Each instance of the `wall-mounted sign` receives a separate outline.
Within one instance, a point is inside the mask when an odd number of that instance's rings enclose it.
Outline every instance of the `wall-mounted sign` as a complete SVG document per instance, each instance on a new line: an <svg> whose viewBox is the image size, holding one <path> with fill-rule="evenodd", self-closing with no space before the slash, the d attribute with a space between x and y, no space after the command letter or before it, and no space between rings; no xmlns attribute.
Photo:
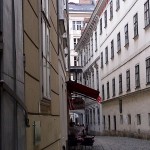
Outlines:
<svg viewBox="0 0 150 150"><path fill-rule="evenodd" d="M36 146L40 144L41 140L41 122L39 121L34 121L34 125L33 123L34 129L34 145L36 145Z"/></svg>

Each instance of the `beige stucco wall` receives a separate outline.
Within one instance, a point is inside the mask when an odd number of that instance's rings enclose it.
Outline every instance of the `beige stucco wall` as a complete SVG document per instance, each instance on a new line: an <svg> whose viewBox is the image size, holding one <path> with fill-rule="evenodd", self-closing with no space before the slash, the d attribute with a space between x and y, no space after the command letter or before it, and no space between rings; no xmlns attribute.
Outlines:
<svg viewBox="0 0 150 150"><path fill-rule="evenodd" d="M37 150L41 149L50 150L60 150L60 140L61 136L60 129L60 113L59 90L58 57L58 53L57 30L57 8L56 1L54 0L49 1L50 5L49 10L50 8L50 42L51 66L50 71L51 81L51 100L47 102L40 101L42 97L41 86L41 66L40 56L41 54L39 37L41 34L39 33L40 29L39 24L39 5L37 0L28 0L23 1L24 19L24 42L25 64L25 100L27 108L29 112L29 121L30 127L26 129L27 139L27 150ZM40 125L41 135L41 140L38 146L34 146L34 121L40 121L41 127Z"/></svg>

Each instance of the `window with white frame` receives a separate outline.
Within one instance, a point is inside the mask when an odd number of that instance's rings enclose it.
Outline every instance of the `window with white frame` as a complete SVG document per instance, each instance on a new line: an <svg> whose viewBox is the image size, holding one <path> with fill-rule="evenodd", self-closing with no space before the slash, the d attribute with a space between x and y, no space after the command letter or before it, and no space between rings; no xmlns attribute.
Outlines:
<svg viewBox="0 0 150 150"><path fill-rule="evenodd" d="M100 36L102 33L102 17L100 20Z"/></svg>
<svg viewBox="0 0 150 150"><path fill-rule="evenodd" d="M147 0L145 4L144 5L144 13L145 27L147 27L150 23L150 18L149 5L149 0Z"/></svg>
<svg viewBox="0 0 150 150"><path fill-rule="evenodd" d="M135 66L135 86L136 88L140 87L140 75L139 68L139 64Z"/></svg>
<svg viewBox="0 0 150 150"><path fill-rule="evenodd" d="M79 41L79 38L75 38L73 39L74 41L74 49L75 47Z"/></svg>
<svg viewBox="0 0 150 150"><path fill-rule="evenodd" d="M126 73L126 83L127 91L130 91L130 70L127 70Z"/></svg>
<svg viewBox="0 0 150 150"><path fill-rule="evenodd" d="M77 56L74 56L74 66L77 66Z"/></svg>
<svg viewBox="0 0 150 150"><path fill-rule="evenodd" d="M105 100L105 94L104 87L104 83L102 86L102 99Z"/></svg>
<svg viewBox="0 0 150 150"><path fill-rule="evenodd" d="M103 52L101 52L101 68L103 68Z"/></svg>
<svg viewBox="0 0 150 150"><path fill-rule="evenodd" d="M116 10L117 12L120 8L120 0L116 0Z"/></svg>
<svg viewBox="0 0 150 150"><path fill-rule="evenodd" d="M120 74L119 77L119 94L123 93L122 92L122 74Z"/></svg>
<svg viewBox="0 0 150 150"><path fill-rule="evenodd" d="M105 26L104 26L106 29L107 25L107 10L105 10L104 15Z"/></svg>
<svg viewBox="0 0 150 150"><path fill-rule="evenodd" d="M133 20L134 30L134 36L135 38L138 34L138 14L137 13L133 16Z"/></svg>
<svg viewBox="0 0 150 150"><path fill-rule="evenodd" d="M98 121L98 125L100 125L100 110L97 106L97 113Z"/></svg>
<svg viewBox="0 0 150 150"><path fill-rule="evenodd" d="M95 32L95 51L97 51L97 29Z"/></svg>
<svg viewBox="0 0 150 150"><path fill-rule="evenodd" d="M115 58L114 57L114 40L112 40L111 43L111 59Z"/></svg>
<svg viewBox="0 0 150 150"><path fill-rule="evenodd" d="M99 71L97 67L96 71L96 75L97 85L97 90L99 90Z"/></svg>
<svg viewBox="0 0 150 150"><path fill-rule="evenodd" d="M125 44L126 46L129 42L128 27L128 24L126 24L124 28L125 36Z"/></svg>
<svg viewBox="0 0 150 150"><path fill-rule="evenodd" d="M95 125L95 108L93 108L93 122Z"/></svg>
<svg viewBox="0 0 150 150"><path fill-rule="evenodd" d="M108 61L108 45L105 49L105 62L107 65Z"/></svg>
<svg viewBox="0 0 150 150"><path fill-rule="evenodd" d="M150 57L146 59L146 83L149 84L150 84Z"/></svg>
<svg viewBox="0 0 150 150"><path fill-rule="evenodd" d="M113 16L113 1L111 0L110 3L110 20L112 20Z"/></svg>
<svg viewBox="0 0 150 150"><path fill-rule="evenodd" d="M94 89L94 69L92 72L92 86Z"/></svg>
<svg viewBox="0 0 150 150"><path fill-rule="evenodd" d="M131 114L128 114L127 116L127 120L129 125L131 124Z"/></svg>
<svg viewBox="0 0 150 150"><path fill-rule="evenodd" d="M81 21L72 21L73 30L81 30L81 29L83 26L83 22Z"/></svg>
<svg viewBox="0 0 150 150"><path fill-rule="evenodd" d="M47 99L50 99L51 94L50 85L50 29L49 20L48 22L49 18L49 1L47 0L42 0L42 9L41 22L42 26L41 24L42 37L41 41L42 45L42 65L43 63L42 70L43 75L42 73L43 80L42 85L43 96Z"/></svg>
<svg viewBox="0 0 150 150"><path fill-rule="evenodd" d="M115 96L115 78L113 78L112 81L112 95Z"/></svg>
<svg viewBox="0 0 150 150"><path fill-rule="evenodd" d="M137 125L141 125L141 114L137 114Z"/></svg>
<svg viewBox="0 0 150 150"><path fill-rule="evenodd" d="M109 82L107 82L107 99L111 98L110 97L109 84Z"/></svg>
<svg viewBox="0 0 150 150"><path fill-rule="evenodd" d="M121 42L120 31L117 35L117 47L119 53L121 50Z"/></svg>
<svg viewBox="0 0 150 150"><path fill-rule="evenodd" d="M90 41L90 45L91 49L90 47L91 51L91 56L93 56L93 34L90 39L91 39Z"/></svg>

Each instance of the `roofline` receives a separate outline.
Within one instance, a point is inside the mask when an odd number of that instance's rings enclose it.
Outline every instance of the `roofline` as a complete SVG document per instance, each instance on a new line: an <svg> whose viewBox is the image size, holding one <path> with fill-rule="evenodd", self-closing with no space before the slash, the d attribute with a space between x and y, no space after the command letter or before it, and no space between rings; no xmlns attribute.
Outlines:
<svg viewBox="0 0 150 150"><path fill-rule="evenodd" d="M89 31L91 24L92 26L92 23L96 16L100 16L101 14L99 13L103 12L103 9L101 8L105 3L107 5L110 0L99 0L92 14L91 15L91 16L87 25L84 31L81 36L78 44L76 45L75 50L75 51L79 51L78 50L82 44L82 42L83 42L85 37L88 32L88 29ZM92 30L93 32L93 27Z"/></svg>

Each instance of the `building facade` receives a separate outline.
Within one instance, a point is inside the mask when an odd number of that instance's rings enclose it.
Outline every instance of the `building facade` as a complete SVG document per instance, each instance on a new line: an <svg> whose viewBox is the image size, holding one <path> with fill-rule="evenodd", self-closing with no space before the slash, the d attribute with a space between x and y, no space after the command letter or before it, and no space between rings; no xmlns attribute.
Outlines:
<svg viewBox="0 0 150 150"><path fill-rule="evenodd" d="M149 45L149 35L150 37L149 22L150 18L149 13L149 0L142 1L136 0L131 1L117 0L100 0L97 5L95 10L92 15L91 20L97 15L98 19L96 24L92 29L92 22L88 24L86 29L82 36L80 41L76 48L79 53L79 62L84 64L83 70L86 70L93 65L93 64L99 57L99 61L95 64L98 64L99 72L99 86L102 99L102 114L101 118L103 126L103 133L133 135L146 137L150 135L148 133L150 125L149 122L150 121L149 110L149 99L148 101L149 93L149 56L150 52ZM93 61L87 59L89 55L89 51L91 52L91 47L94 48L93 56L97 55L95 56ZM84 79L85 84L93 84L92 79L86 75L85 77L89 79ZM91 36L89 44L90 50L87 50L86 45L88 45L88 41L86 38L89 32L91 32ZM98 46L97 47L97 51L95 51L94 45ZM93 38L98 39L94 41ZM98 37L94 37L95 34Z"/></svg>
<svg viewBox="0 0 150 150"><path fill-rule="evenodd" d="M0 122L0 143L1 149L14 150L18 149L25 150L53 149L56 150L67 148L67 120L68 116L67 111L67 97L66 86L68 63L67 65L68 57L68 53L64 50L68 49L69 44L68 39L68 15L67 1L63 1L48 0L30 1L26 0L22 1L9 1L5 0L0 2L0 89L1 87L0 96L1 117Z"/></svg>

